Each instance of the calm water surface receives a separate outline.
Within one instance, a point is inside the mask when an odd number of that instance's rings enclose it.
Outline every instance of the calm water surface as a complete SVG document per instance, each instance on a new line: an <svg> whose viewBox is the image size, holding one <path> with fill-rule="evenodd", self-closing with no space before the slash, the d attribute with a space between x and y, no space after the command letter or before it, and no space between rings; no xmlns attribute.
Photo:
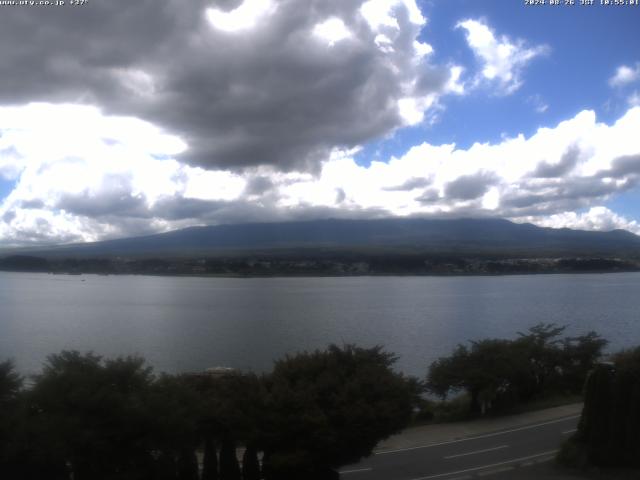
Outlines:
<svg viewBox="0 0 640 480"><path fill-rule="evenodd" d="M423 376L431 360L449 353L458 342L489 337L510 338L539 321L569 324L569 335L595 330L611 341L611 350L640 344L640 274L506 276L502 277L396 277L235 279L128 276L72 276L37 274L0 273L0 359L13 358L22 373L37 372L48 354L65 349L90 350L106 356L141 354L159 371L192 371L220 365L260 371L270 370L273 360L287 353L323 347L330 343L356 343L362 346L382 345L401 356L396 367L406 373Z"/></svg>

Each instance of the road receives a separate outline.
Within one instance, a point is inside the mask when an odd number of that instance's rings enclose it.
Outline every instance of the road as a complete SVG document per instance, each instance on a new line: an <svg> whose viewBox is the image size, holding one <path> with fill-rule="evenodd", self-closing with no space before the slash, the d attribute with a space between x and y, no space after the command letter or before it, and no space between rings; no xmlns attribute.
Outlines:
<svg viewBox="0 0 640 480"><path fill-rule="evenodd" d="M468 480L511 471L515 474L516 469L529 467L551 461L560 445L575 429L580 415L574 414L527 425L522 425L452 440L432 442L395 449L381 450L359 463L341 469L341 480Z"/></svg>

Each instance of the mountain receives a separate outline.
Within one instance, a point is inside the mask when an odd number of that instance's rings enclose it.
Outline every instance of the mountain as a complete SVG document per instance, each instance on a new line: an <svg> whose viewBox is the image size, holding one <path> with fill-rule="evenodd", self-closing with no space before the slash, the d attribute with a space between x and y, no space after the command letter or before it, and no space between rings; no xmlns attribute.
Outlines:
<svg viewBox="0 0 640 480"><path fill-rule="evenodd" d="M468 255L541 256L640 256L640 237L623 230L599 232L544 228L528 224L518 224L502 219L440 219L390 218L370 220L344 220L334 219L276 223L258 223L194 227L153 235L89 243L36 248L20 251L29 255L53 258L139 257L191 257L260 254L278 254L283 252L304 251L308 255L324 252L391 252L461 254ZM5 256L13 251L0 252L0 256Z"/></svg>

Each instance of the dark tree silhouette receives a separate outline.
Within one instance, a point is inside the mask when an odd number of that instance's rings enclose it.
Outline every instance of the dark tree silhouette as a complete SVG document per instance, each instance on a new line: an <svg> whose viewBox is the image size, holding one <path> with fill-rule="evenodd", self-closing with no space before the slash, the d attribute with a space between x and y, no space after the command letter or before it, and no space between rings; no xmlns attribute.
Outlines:
<svg viewBox="0 0 640 480"><path fill-rule="evenodd" d="M470 395L470 413L475 414L484 413L500 396L512 398L515 393L513 389L518 371L527 370L526 362L523 356L518 354L510 341L496 339L471 342L471 349L459 344L452 356L442 358L433 363L430 368L427 381L428 388L434 393L444 397L452 391L464 390Z"/></svg>
<svg viewBox="0 0 640 480"><path fill-rule="evenodd" d="M42 374L37 377L29 398L29 409L34 412L33 423L38 425L39 440L44 451L55 452L71 465L75 480L111 478L126 472L142 476L150 469L151 425L153 419L148 413L146 406L148 389L153 379L150 368L145 365L143 359L132 357L104 361L98 356L66 351L49 357Z"/></svg>
<svg viewBox="0 0 640 480"><path fill-rule="evenodd" d="M222 441L220 456L220 480L241 480L241 473L240 468L236 454L236 443L230 435L225 435Z"/></svg>
<svg viewBox="0 0 640 480"><path fill-rule="evenodd" d="M206 435L204 445L202 480L219 480L218 469L218 461L215 441L211 435Z"/></svg>
<svg viewBox="0 0 640 480"><path fill-rule="evenodd" d="M178 480L198 480L198 462L194 448L187 445L179 452L177 468L178 470Z"/></svg>
<svg viewBox="0 0 640 480"><path fill-rule="evenodd" d="M525 402L547 392L568 393L579 393L589 370L597 363L607 342L594 332L578 337L559 338L566 328L542 323L529 329L527 333L520 333L516 340L490 339L470 342L470 347L459 345L450 356L441 358L431 364L427 377L427 387L431 392L444 398L449 394L464 391L469 395L470 414L483 413L490 408L498 409L512 406L519 402Z"/></svg>
<svg viewBox="0 0 640 480"><path fill-rule="evenodd" d="M260 466L259 462L256 448L252 445L248 445L245 450L243 455L242 466L242 476L243 480L260 480L261 476L260 471Z"/></svg>
<svg viewBox="0 0 640 480"><path fill-rule="evenodd" d="M400 430L408 424L417 395L417 384L390 369L396 358L379 347L364 349L349 345L342 348L332 345L327 350L288 356L276 363L272 374L266 378L267 392L266 427L262 443L265 454L263 460L265 479L332 478L336 475L333 469L368 456L379 441Z"/></svg>
<svg viewBox="0 0 640 480"><path fill-rule="evenodd" d="M589 463L601 466L623 466L640 467L640 346L632 350L625 351L616 355L612 364L598 365L589 375L585 388L585 402L577 433L569 442L585 450Z"/></svg>

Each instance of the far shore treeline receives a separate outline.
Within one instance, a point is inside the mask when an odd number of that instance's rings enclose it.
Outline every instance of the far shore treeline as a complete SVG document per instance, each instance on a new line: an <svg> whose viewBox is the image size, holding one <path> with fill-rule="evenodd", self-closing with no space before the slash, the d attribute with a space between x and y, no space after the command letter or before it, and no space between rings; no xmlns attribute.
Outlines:
<svg viewBox="0 0 640 480"><path fill-rule="evenodd" d="M245 254L222 254L217 256L167 257L66 258L19 255L0 256L0 271L63 274L93 274L112 275L123 274L258 277L281 276L356 276L379 275L501 275L518 274L640 272L640 259L635 257L571 256L518 256L515 252L510 255L486 253L482 255L403 251L325 251L321 253L289 250L276 252Z"/></svg>
<svg viewBox="0 0 640 480"><path fill-rule="evenodd" d="M588 377L585 409L578 432L566 450L592 464L637 465L640 425L636 406L640 404L640 348L615 355L604 372L600 362L606 341L593 331L579 337L563 337L564 327L541 323L511 339L486 339L459 346L449 356L438 359L427 370L424 381L393 371L396 356L380 347L330 346L325 350L295 354L276 361L271 372L262 375L222 369L190 374L157 374L140 356L106 359L92 353L65 351L49 356L40 373L28 379L20 377L11 361L0 362L0 477L4 480L213 480L250 480L337 479L337 469L369 455L377 443L414 422L441 421L455 404L464 406L463 418L507 412L546 398L580 394ZM603 427L611 435L623 433L615 451L598 449ZM602 427L602 418L618 426ZM434 396L451 399L447 402L436 402ZM602 408L617 413L601 415Z"/></svg>

